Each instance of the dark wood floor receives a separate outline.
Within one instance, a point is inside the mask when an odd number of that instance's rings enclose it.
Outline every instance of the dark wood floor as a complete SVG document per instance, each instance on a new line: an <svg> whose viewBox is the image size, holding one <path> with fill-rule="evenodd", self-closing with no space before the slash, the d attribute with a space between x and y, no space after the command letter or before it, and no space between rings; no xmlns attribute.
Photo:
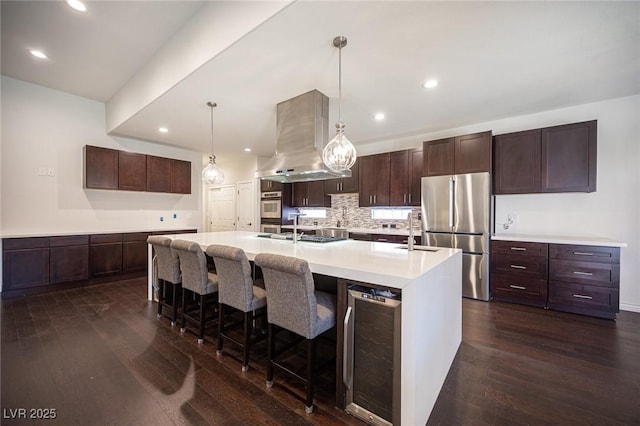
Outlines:
<svg viewBox="0 0 640 426"><path fill-rule="evenodd" d="M146 279L139 279L1 301L1 386L2 424L119 425L211 424L220 425L286 424L359 425L363 424L333 407L332 380L323 380L317 393L315 413L306 415L302 403L303 388L294 382L277 380L273 389L265 389L261 353L247 374L240 371L240 364L229 356L216 357L213 340L199 346L193 334L180 335L178 328L170 328L168 319L156 319L156 305L146 301ZM428 424L509 424L605 425L640 424L640 314L623 312L615 322L501 303L463 300L463 341ZM46 409L55 409L56 420L11 419L23 408L27 416L47 414Z"/></svg>

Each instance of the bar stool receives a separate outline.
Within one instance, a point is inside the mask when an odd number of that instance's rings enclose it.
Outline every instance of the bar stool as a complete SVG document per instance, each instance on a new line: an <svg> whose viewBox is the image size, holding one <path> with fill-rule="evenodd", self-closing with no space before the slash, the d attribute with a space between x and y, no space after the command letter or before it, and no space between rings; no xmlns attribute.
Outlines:
<svg viewBox="0 0 640 426"><path fill-rule="evenodd" d="M255 263L262 268L267 295L268 341L267 387L272 387L273 381L274 367L286 372L304 383L306 388L305 412L313 413L313 400L317 337L335 326L336 320L336 299L334 295L320 291L315 290L313 277L306 260L280 255L262 253L255 256ZM274 356L282 354L289 347L282 349L276 354L275 347L275 326L288 330L306 340L307 353L306 372L304 377L298 374L276 360Z"/></svg>
<svg viewBox="0 0 640 426"><path fill-rule="evenodd" d="M264 311L260 316L257 312L266 306L266 291L254 282L251 273L251 267L248 259L243 249L216 244L207 246L206 253L213 258L216 268L219 282L218 299L219 304L218 313L218 329L217 354L221 355L223 351L223 344L224 340L230 341L243 348L242 372L248 371L249 365L249 355L251 344L252 325L255 319L264 315ZM242 321L236 321L225 325L225 307L233 308L244 313ZM243 324L243 341L238 340L226 333L228 331Z"/></svg>
<svg viewBox="0 0 640 426"><path fill-rule="evenodd" d="M147 243L152 245L156 255L157 263L158 295L158 308L157 317L161 319L163 306L171 310L171 326L177 325L177 318L180 295L182 292L180 266L178 256L170 247L172 241L169 237L155 236L148 236ZM172 286L169 293L167 285Z"/></svg>
<svg viewBox="0 0 640 426"><path fill-rule="evenodd" d="M206 317L206 308L208 303L211 303L211 299L217 295L218 289L218 278L216 274L208 272L206 259L203 251L197 243L177 239L172 241L171 248L177 253L180 263L180 268L182 276L182 285L183 289L182 300L182 317L181 332L186 332L187 322L198 327L198 343L204 343L205 324L216 317ZM188 301L188 293L199 296L193 308L193 300Z"/></svg>

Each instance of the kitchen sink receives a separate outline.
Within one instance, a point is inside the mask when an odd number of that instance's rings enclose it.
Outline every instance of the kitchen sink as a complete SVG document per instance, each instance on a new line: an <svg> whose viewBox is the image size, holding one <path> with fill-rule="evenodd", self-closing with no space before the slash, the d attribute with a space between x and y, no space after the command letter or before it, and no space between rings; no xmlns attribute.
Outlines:
<svg viewBox="0 0 640 426"><path fill-rule="evenodd" d="M316 235L326 237L349 238L349 234L347 228L327 227L325 228L318 228L316 231Z"/></svg>

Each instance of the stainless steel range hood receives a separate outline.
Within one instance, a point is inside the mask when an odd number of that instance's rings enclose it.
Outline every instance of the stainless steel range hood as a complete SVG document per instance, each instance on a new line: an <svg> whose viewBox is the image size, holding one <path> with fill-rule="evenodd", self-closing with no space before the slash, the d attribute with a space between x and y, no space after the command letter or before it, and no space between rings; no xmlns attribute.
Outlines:
<svg viewBox="0 0 640 426"><path fill-rule="evenodd" d="M338 173L333 171L326 167L322 160L321 152L328 140L328 120L329 98L316 89L277 104L276 143L276 155L269 160L256 172L255 177L286 183L307 181L322 180L351 176L350 170Z"/></svg>

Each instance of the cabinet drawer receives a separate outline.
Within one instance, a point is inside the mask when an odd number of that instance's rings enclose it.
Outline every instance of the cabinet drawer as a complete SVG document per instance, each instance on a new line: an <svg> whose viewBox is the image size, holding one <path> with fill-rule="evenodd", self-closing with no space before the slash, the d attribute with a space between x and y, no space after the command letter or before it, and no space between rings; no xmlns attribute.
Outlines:
<svg viewBox="0 0 640 426"><path fill-rule="evenodd" d="M88 245L89 241L89 235L75 235L73 236L62 236L50 237L50 247L58 247L78 245Z"/></svg>
<svg viewBox="0 0 640 426"><path fill-rule="evenodd" d="M619 282L619 266L606 263L583 262L577 261L551 259L549 266L549 281L559 281L571 283L577 283L604 286L616 286Z"/></svg>
<svg viewBox="0 0 640 426"><path fill-rule="evenodd" d="M2 245L3 251L12 250L28 249L39 248L49 248L49 237L28 237L26 238L6 238L2 240Z"/></svg>
<svg viewBox="0 0 640 426"><path fill-rule="evenodd" d="M555 309L569 310L574 312L592 314L591 310L597 311L614 312L618 312L619 300L619 293L617 289L606 288L597 286L578 284L570 284L550 281L549 286L549 307Z"/></svg>
<svg viewBox="0 0 640 426"><path fill-rule="evenodd" d="M547 281L544 279L534 279L498 274L492 274L491 279L492 289L495 291L506 292L520 295L524 294L532 296L546 296L547 292Z"/></svg>
<svg viewBox="0 0 640 426"><path fill-rule="evenodd" d="M141 233L126 233L122 235L122 241L125 242L142 241L146 242L147 238L151 234L147 232L143 232Z"/></svg>
<svg viewBox="0 0 640 426"><path fill-rule="evenodd" d="M592 262L613 263L618 264L620 259L620 249L617 247L590 246L578 245L550 244L549 247L549 257L555 259L582 261Z"/></svg>
<svg viewBox="0 0 640 426"><path fill-rule="evenodd" d="M527 256L519 255L493 254L491 257L491 272L496 273L507 274L514 277L547 280L547 259L543 257Z"/></svg>
<svg viewBox="0 0 640 426"><path fill-rule="evenodd" d="M548 244L544 243L523 242L505 241L491 241L491 253L524 255L531 256L547 257L548 253Z"/></svg>

